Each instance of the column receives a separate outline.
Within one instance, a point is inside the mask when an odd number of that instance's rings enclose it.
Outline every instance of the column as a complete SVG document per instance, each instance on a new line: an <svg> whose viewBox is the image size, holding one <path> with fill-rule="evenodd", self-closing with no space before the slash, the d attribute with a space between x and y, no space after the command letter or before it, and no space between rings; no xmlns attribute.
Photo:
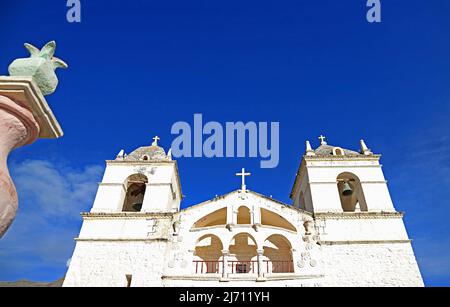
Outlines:
<svg viewBox="0 0 450 307"><path fill-rule="evenodd" d="M258 268L258 280L264 280L264 265L263 258L264 250L259 250L258 248L257 252Z"/></svg>
<svg viewBox="0 0 450 307"><path fill-rule="evenodd" d="M226 281L228 278L228 264L229 250L222 250L223 265L222 272L222 281Z"/></svg>
<svg viewBox="0 0 450 307"><path fill-rule="evenodd" d="M259 205L254 205L253 208L253 219L252 224L254 229L258 232L261 225L261 210Z"/></svg>

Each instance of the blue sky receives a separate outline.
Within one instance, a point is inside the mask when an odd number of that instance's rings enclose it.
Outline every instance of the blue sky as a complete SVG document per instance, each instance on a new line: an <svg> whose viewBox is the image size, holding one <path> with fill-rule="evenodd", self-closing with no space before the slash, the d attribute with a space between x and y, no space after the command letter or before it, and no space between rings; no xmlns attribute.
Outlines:
<svg viewBox="0 0 450 307"><path fill-rule="evenodd" d="M254 174L248 181L249 188L286 202L307 138L318 147L317 137L323 133L331 144L357 150L359 138L364 138L372 150L383 155L382 161L396 209L407 212L405 220L426 284L430 286L450 285L450 230L448 226L450 189L450 125L448 120L450 96L450 2L446 0L382 0L382 24L369 24L366 20L366 1L303 0L299 1L82 1L82 24L69 24L66 20L66 0L26 1L1 2L0 10L0 74L5 74L12 59L28 56L22 44L28 42L40 47L53 38L58 44L56 55L70 64L68 71L58 71L60 85L56 93L46 97L66 133L60 140L40 140L31 146L16 150L10 157L10 167L20 195L20 210L15 223L0 245L0 280L29 279L47 281L55 280L64 275L81 223L79 212L89 210L104 168L104 160L114 158L121 148L129 152L138 147L150 144L154 135L161 136L161 145L168 148L174 138L170 133L171 125L179 120L193 122L193 113L202 113L205 121L280 121L280 165L274 169L259 169L259 159L179 159L185 207L238 188L241 181L233 175L244 166Z"/></svg>

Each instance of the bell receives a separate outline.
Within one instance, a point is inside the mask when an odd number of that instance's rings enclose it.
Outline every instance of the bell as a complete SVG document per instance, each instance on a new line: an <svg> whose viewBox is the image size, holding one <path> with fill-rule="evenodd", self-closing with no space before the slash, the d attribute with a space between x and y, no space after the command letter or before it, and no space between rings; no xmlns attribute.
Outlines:
<svg viewBox="0 0 450 307"><path fill-rule="evenodd" d="M132 205L132 207L135 211L136 212L140 212L142 209L143 204L141 203L136 203Z"/></svg>
<svg viewBox="0 0 450 307"><path fill-rule="evenodd" d="M351 196L353 193L353 191L349 183L348 182L344 182L342 194L344 196Z"/></svg>

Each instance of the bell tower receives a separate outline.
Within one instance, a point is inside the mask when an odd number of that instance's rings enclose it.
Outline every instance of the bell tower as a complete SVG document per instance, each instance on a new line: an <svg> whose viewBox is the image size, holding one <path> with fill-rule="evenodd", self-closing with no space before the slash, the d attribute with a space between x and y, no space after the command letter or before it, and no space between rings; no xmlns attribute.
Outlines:
<svg viewBox="0 0 450 307"><path fill-rule="evenodd" d="M324 136L319 136L320 146L314 151L309 141L306 142L306 150L297 173L290 197L295 207L312 213L323 254L327 283L344 286L354 278L361 287L376 284L412 286L423 286L423 282L403 220L404 213L395 211L380 162L381 155L374 154L367 146L364 140L360 141L360 152L329 145Z"/></svg>
<svg viewBox="0 0 450 307"><path fill-rule="evenodd" d="M152 146L144 147L140 147L128 155L125 154L123 150L118 154L115 160L110 160L106 161L107 165L103 179L100 184L96 198L91 212L97 213L106 212L112 213L125 212L178 212L182 198L182 194L177 165L176 161L172 160L170 149L167 155L162 147L158 146L159 137L155 137Z"/></svg>
<svg viewBox="0 0 450 307"><path fill-rule="evenodd" d="M306 153L303 158L291 193L291 198L295 206L312 213L325 212L396 212L394 208L380 162L381 155L373 154L362 139L360 143L360 151L358 152L327 144L325 136L320 136L320 147L313 151L309 140L306 145Z"/></svg>
<svg viewBox="0 0 450 307"><path fill-rule="evenodd" d="M82 213L83 223L65 281L63 286L74 286L131 287L136 285L161 286L165 264L172 242L176 236L176 226L182 194L177 164L172 158L170 151L166 153L164 149L158 145L159 138L155 137L151 146L140 147L128 155L122 150L115 159L106 161L106 170L96 196L92 210L88 213Z"/></svg>

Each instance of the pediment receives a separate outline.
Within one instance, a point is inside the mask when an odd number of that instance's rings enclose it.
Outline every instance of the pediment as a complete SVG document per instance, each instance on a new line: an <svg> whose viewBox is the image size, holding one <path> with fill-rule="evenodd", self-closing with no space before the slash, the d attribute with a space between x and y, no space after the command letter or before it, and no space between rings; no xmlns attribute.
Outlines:
<svg viewBox="0 0 450 307"><path fill-rule="evenodd" d="M236 214L239 208L246 207L251 211L258 210L262 220L268 222L263 224L276 227L276 224L271 225L271 221L278 219L281 221L284 220L285 228L294 231L299 228L299 221L302 225L304 221L312 221L312 215L308 212L299 209L292 206L255 192L251 191L242 192L237 190L196 205L190 207L181 211L180 213L185 221L191 223L193 228L224 225L228 223L225 222L229 210L234 210Z"/></svg>

